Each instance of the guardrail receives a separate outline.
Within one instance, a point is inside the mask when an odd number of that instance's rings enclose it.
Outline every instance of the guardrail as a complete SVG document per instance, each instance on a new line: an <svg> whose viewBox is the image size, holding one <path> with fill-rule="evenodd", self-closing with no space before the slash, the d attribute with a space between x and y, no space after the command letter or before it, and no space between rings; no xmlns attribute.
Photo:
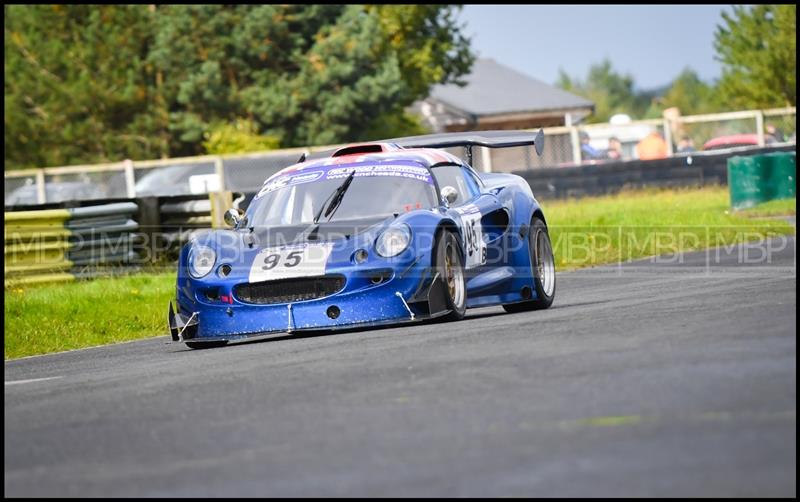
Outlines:
<svg viewBox="0 0 800 502"><path fill-rule="evenodd" d="M134 264L136 255L133 249L132 237L139 227L138 223L132 219L139 207L133 201L68 209L10 212L4 213L4 286L45 282L70 281L80 277L92 277L109 273L110 267Z"/></svg>

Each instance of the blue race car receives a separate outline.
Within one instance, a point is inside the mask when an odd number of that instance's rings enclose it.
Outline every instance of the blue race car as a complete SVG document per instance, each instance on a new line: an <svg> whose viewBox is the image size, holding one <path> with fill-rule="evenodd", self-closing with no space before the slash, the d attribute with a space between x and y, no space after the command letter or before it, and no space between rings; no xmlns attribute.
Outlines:
<svg viewBox="0 0 800 502"><path fill-rule="evenodd" d="M307 330L328 330L392 324L429 319L461 320L467 308L500 305L510 312L549 308L555 296L555 266L545 217L527 182L517 175L476 172L471 166L472 146L496 148L533 145L540 156L544 140L541 129L537 135L519 131L491 131L420 136L349 146L298 163L275 174L265 182L245 212L232 208L224 216L233 229L211 230L197 235L180 251L175 304L169 304L169 326L173 339L193 348L221 347L230 341ZM440 148L465 147L467 162Z"/></svg>

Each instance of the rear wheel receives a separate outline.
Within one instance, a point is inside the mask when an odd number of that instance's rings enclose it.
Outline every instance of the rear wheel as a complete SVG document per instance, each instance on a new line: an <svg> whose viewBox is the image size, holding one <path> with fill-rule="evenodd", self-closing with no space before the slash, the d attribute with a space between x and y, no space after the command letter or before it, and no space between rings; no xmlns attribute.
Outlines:
<svg viewBox="0 0 800 502"><path fill-rule="evenodd" d="M223 346L227 345L228 341L207 341L205 342L185 342L186 346L192 349L203 349L223 347Z"/></svg>
<svg viewBox="0 0 800 502"><path fill-rule="evenodd" d="M533 272L534 285L537 299L511 304L503 305L505 310L512 313L544 309L550 307L554 299L556 284L554 257L551 243L546 225L542 220L535 216L531 220L530 230L528 234L530 254L530 265Z"/></svg>
<svg viewBox="0 0 800 502"><path fill-rule="evenodd" d="M441 319L448 321L460 320L464 317L466 309L466 281L460 245L454 233L444 230L438 235L434 255L434 265L445 286L447 307L452 311Z"/></svg>

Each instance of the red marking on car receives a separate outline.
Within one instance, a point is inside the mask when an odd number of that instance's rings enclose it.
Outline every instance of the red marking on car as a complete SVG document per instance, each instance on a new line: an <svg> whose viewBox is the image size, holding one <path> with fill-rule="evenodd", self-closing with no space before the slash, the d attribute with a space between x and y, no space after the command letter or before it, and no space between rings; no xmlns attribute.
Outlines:
<svg viewBox="0 0 800 502"><path fill-rule="evenodd" d="M449 160L447 156L435 150L431 152L436 162L446 162Z"/></svg>
<svg viewBox="0 0 800 502"><path fill-rule="evenodd" d="M225 295L220 295L220 300L225 303L233 304L233 299L231 294L231 296Z"/></svg>

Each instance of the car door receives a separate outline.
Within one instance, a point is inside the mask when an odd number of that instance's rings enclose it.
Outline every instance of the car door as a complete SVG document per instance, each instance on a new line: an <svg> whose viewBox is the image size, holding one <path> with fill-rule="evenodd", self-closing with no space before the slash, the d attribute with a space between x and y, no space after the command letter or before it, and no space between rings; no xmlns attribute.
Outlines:
<svg viewBox="0 0 800 502"><path fill-rule="evenodd" d="M449 205L450 212L456 220L460 222L463 240L462 244L465 256L465 269L469 270L479 268L487 263L487 241L484 235L482 220L485 216L502 209L497 197L490 193L484 193L480 180L472 173L468 167L461 165L450 164L437 166L431 169L441 193L447 186L455 189L457 193L456 200Z"/></svg>

